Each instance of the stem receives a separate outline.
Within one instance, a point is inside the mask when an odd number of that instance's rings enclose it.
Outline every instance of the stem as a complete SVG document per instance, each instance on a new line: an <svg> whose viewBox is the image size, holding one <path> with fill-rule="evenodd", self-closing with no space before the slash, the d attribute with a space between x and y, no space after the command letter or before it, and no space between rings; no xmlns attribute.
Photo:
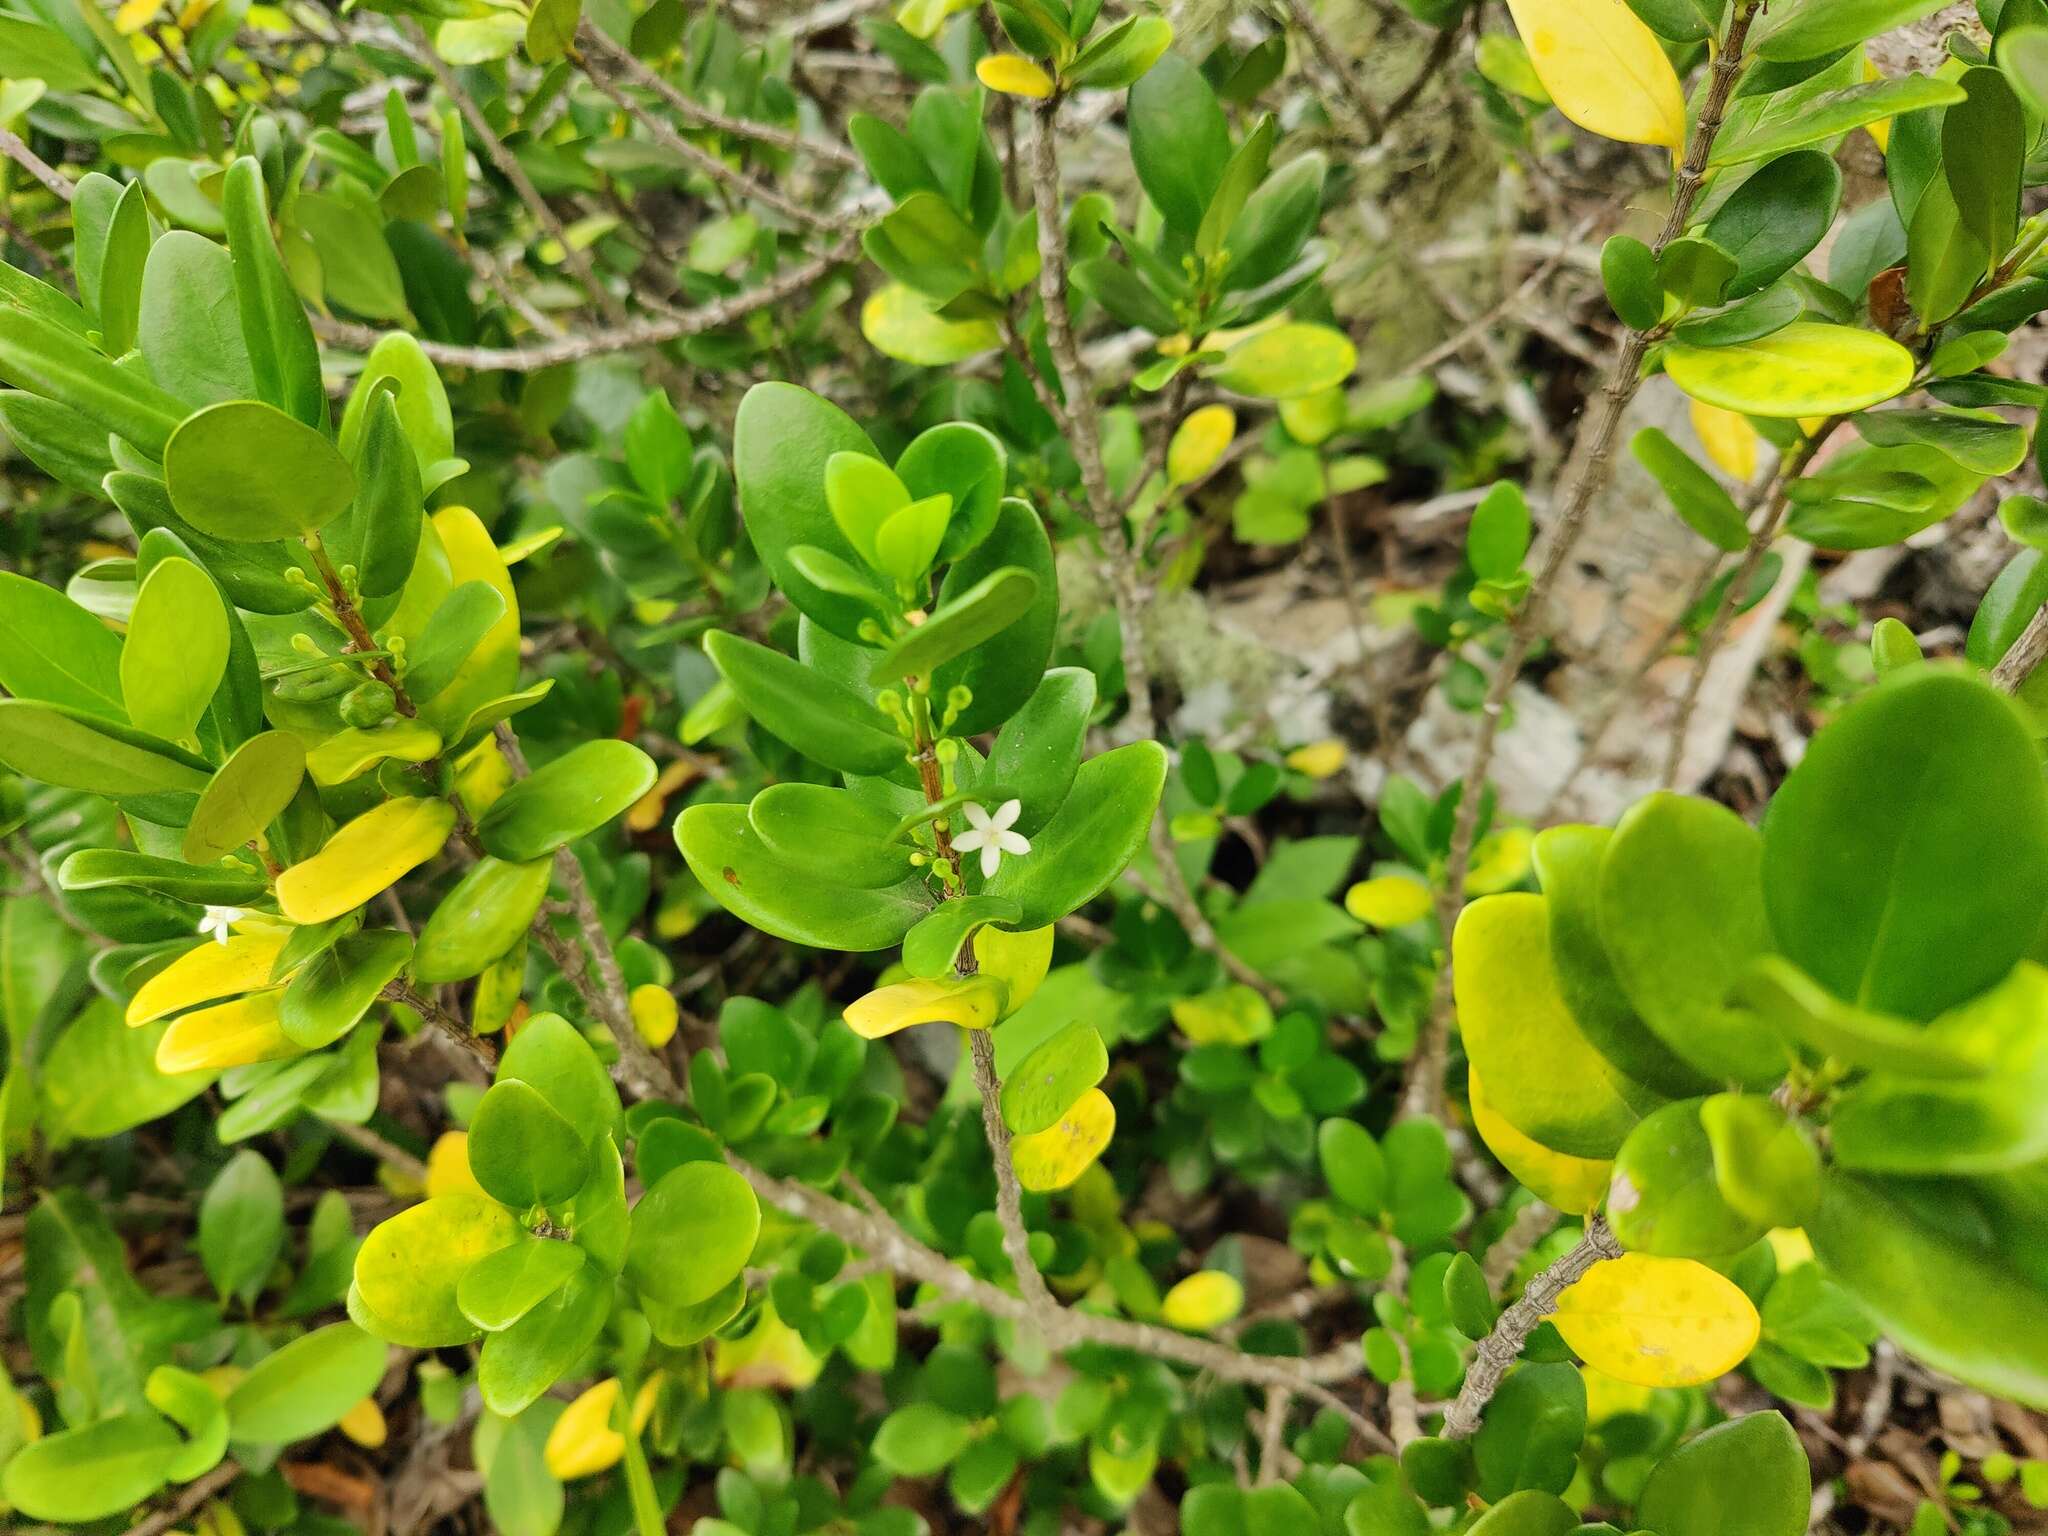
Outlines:
<svg viewBox="0 0 2048 1536"><path fill-rule="evenodd" d="M1010 1131L1001 1113L991 1029L967 1030L975 1082L980 1095L983 1126L993 1159L997 1186L997 1209L1003 1232L1003 1247L1025 1299L1038 1314L1059 1309L1031 1253L1021 1207L1021 1191L1012 1160Z"/></svg>
<svg viewBox="0 0 2048 1536"><path fill-rule="evenodd" d="M1601 1261L1619 1257L1624 1252L1602 1216L1592 1215L1580 1242L1529 1283L1520 1298L1501 1313L1492 1332L1480 1344L1458 1396L1444 1419L1443 1436L1453 1439L1467 1438L1477 1430L1485 1407L1521 1353L1530 1334L1554 1308L1561 1293Z"/></svg>
<svg viewBox="0 0 2048 1536"><path fill-rule="evenodd" d="M397 710L408 718L416 716L416 708L399 679L388 664L360 612L349 595L325 550L315 536L302 541L323 581L334 616L351 638L347 650L365 655L363 663L371 676L392 690Z"/></svg>
<svg viewBox="0 0 2048 1536"><path fill-rule="evenodd" d="M1643 361L1660 332L1631 329L1620 345L1606 384L1602 406L1588 421L1575 448L1577 471L1562 496L1532 585L1508 630L1507 644L1495 668L1484 702L1473 756L1464 778L1438 905L1439 927L1447 949L1463 900L1482 800L1509 693L1543 628L1548 596L1587 526L1593 498L1606 483L1621 421L1641 386ZM1675 183L1672 205L1652 248L1659 253L1683 233L1704 185L1709 158L1744 65L1747 35L1763 0L1741 0L1712 68L1701 110ZM1450 1008L1450 988L1442 982L1411 1065L1402 1113L1409 1115L1432 1111L1440 1099Z"/></svg>
<svg viewBox="0 0 2048 1536"><path fill-rule="evenodd" d="M2034 616L2019 638L1998 663L1991 674L1991 682L2002 692L2009 695L2016 694L2048 655L2048 606L2044 606Z"/></svg>
<svg viewBox="0 0 2048 1536"><path fill-rule="evenodd" d="M69 203L74 197L73 185L56 170L36 154L21 137L5 127L0 127L0 151L28 172L34 179L62 201Z"/></svg>

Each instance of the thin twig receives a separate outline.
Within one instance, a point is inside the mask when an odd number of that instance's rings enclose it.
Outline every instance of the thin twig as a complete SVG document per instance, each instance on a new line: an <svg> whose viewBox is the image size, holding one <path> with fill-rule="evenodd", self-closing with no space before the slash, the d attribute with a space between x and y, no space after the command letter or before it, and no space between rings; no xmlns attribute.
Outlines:
<svg viewBox="0 0 2048 1536"><path fill-rule="evenodd" d="M1480 1343L1457 1398L1445 1415L1443 1435L1453 1439L1469 1437L1477 1430L1485 1407L1521 1353L1531 1333L1555 1307L1559 1295L1603 1260L1617 1258L1624 1252L1602 1216L1591 1216L1581 1241L1531 1281L1519 1299L1502 1312L1489 1336Z"/></svg>
<svg viewBox="0 0 2048 1536"><path fill-rule="evenodd" d="M1482 1274L1491 1288L1498 1291L1504 1286L1520 1263L1557 1224L1559 1213L1541 1200L1532 1199L1518 1210L1508 1227L1488 1249L1482 1262Z"/></svg>
<svg viewBox="0 0 2048 1536"><path fill-rule="evenodd" d="M162 1536L235 1480L241 1473L242 1467L234 1460L223 1460L205 1474L183 1487L173 1502L129 1528L125 1536Z"/></svg>
<svg viewBox="0 0 2048 1536"><path fill-rule="evenodd" d="M490 162L508 182L541 229L562 248L564 262L610 321L620 325L628 316L622 301L599 278L586 251L572 243L563 225L516 158L498 136L477 102L462 88L421 27L408 17L399 17L397 25L414 52L434 76L440 90L455 105Z"/></svg>
<svg viewBox="0 0 2048 1536"><path fill-rule="evenodd" d="M814 286L825 273L848 259L857 247L857 237L851 235L824 254L782 273L762 287L667 317L630 320L612 329L576 335L524 348L471 347L420 340L421 351L435 363L480 370L532 372L611 353L653 347L720 328ZM374 345L382 333L370 327L315 318L315 329L326 339L361 349Z"/></svg>
<svg viewBox="0 0 2048 1536"><path fill-rule="evenodd" d="M980 1100L983 1125L992 1158L997 1186L997 1208L1003 1234L1003 1248L1015 1273L1019 1287L1035 1312L1042 1313L1058 1308L1031 1253L1021 1209L1021 1189L1012 1159L1011 1135L1000 1109L1000 1089L995 1068L992 1030L967 1030L973 1074Z"/></svg>
<svg viewBox="0 0 2048 1536"><path fill-rule="evenodd" d="M1345 55L1309 10L1306 0L1287 0L1289 20L1302 34L1321 63L1336 78L1341 96L1358 121L1364 142L1369 146L1384 134L1386 122Z"/></svg>
<svg viewBox="0 0 2048 1536"><path fill-rule="evenodd" d="M2034 616L2018 639L1997 664L1991 675L1992 684L2007 695L2015 695L2048 655L2048 606L2044 606Z"/></svg>
<svg viewBox="0 0 2048 1536"><path fill-rule="evenodd" d="M1602 405L1588 419L1577 445L1576 472L1567 490L1556 499L1556 515L1529 590L1508 629L1506 646L1494 669L1482 707L1472 759L1465 773L1438 903L1439 927L1448 946L1463 899L1485 787L1510 692L1546 621L1547 600L1588 523L1594 497L1606 481L1622 419L1640 388L1642 363L1657 333L1631 329L1622 341L1609 376ZM1744 65L1746 40L1762 0L1742 0L1734 13L1726 40L1715 60L1694 131L1675 182L1672 206L1652 248L1660 252L1683 233L1703 187L1710 155ZM1451 1003L1447 963L1409 1069L1402 1109L1404 1116L1433 1112L1440 1101Z"/></svg>
<svg viewBox="0 0 2048 1536"><path fill-rule="evenodd" d="M0 127L0 151L28 172L36 180L60 199L68 203L74 198L74 187L68 180L35 153L21 137L5 127Z"/></svg>

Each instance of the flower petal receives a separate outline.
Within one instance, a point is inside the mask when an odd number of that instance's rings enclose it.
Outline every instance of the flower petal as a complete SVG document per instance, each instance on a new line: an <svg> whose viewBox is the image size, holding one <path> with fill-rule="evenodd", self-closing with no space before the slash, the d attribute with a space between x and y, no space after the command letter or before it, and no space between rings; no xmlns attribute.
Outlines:
<svg viewBox="0 0 2048 1536"><path fill-rule="evenodd" d="M999 870L1002 853L996 842L991 842L982 848L981 868L984 879L993 879ZM998 833L998 839L1003 835Z"/></svg>

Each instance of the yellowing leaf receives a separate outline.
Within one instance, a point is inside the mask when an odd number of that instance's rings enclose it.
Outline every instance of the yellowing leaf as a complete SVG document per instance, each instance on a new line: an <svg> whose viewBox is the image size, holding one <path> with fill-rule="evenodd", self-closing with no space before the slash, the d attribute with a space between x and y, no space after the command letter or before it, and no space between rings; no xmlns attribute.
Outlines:
<svg viewBox="0 0 2048 1536"><path fill-rule="evenodd" d="M316 855L285 870L275 884L280 909L295 923L310 924L336 918L373 898L441 849L455 824L454 808L439 798L403 798L387 801L342 826Z"/></svg>
<svg viewBox="0 0 2048 1536"><path fill-rule="evenodd" d="M1188 415L1179 425L1170 441L1167 458L1167 478L1170 486L1177 487L1199 481L1211 471L1233 441L1237 427L1236 413L1227 405L1211 404L1200 408Z"/></svg>
<svg viewBox="0 0 2048 1536"><path fill-rule="evenodd" d="M360 1446L373 1449L383 1445L387 1437L387 1424L383 1413L375 1398L366 1396L346 1412L335 1426L348 1438Z"/></svg>
<svg viewBox="0 0 2048 1536"><path fill-rule="evenodd" d="M167 1074L226 1068L302 1055L302 1049L285 1036L278 1021L283 988L274 988L180 1016L169 1025L158 1043L155 1060L158 1070Z"/></svg>
<svg viewBox="0 0 2048 1536"><path fill-rule="evenodd" d="M976 76L983 86L1002 94L1033 99L1043 99L1052 93L1054 82L1050 75L1034 61L1019 55L997 54L982 57L976 65Z"/></svg>
<svg viewBox="0 0 2048 1536"><path fill-rule="evenodd" d="M1814 1252L1811 1241L1803 1228L1777 1228L1769 1231L1766 1236L1775 1256L1777 1267L1781 1273L1814 1260Z"/></svg>
<svg viewBox="0 0 2048 1536"><path fill-rule="evenodd" d="M1695 400L1690 403L1691 422L1709 459L1732 479L1746 483L1754 478L1758 466L1760 437L1753 425L1741 414Z"/></svg>
<svg viewBox="0 0 2048 1536"><path fill-rule="evenodd" d="M925 367L946 366L999 346L1001 337L993 322L985 319L952 320L936 313L926 299L905 285L891 283L875 291L862 307L860 328L868 341L886 356Z"/></svg>
<svg viewBox="0 0 2048 1536"><path fill-rule="evenodd" d="M163 7L163 0L123 0L115 15L114 22L116 32L125 37L140 31L151 23Z"/></svg>
<svg viewBox="0 0 2048 1536"><path fill-rule="evenodd" d="M814 1384L825 1363L806 1346L799 1334L782 1321L771 1303L763 1306L757 1324L741 1339L714 1338L713 1377L721 1386L800 1391Z"/></svg>
<svg viewBox="0 0 2048 1536"><path fill-rule="evenodd" d="M430 1148L426 1164L425 1195L429 1198L456 1192L483 1193L481 1186L475 1178L468 1159L467 1132L448 1131L441 1134Z"/></svg>
<svg viewBox="0 0 2048 1536"><path fill-rule="evenodd" d="M1696 1261L1627 1254L1598 1264L1560 1296L1553 1322L1568 1344L1589 1365L1621 1381L1647 1387L1679 1387L1713 1381L1745 1359L1760 1337L1760 1316L1743 1291L1728 1278Z"/></svg>
<svg viewBox="0 0 2048 1536"><path fill-rule="evenodd" d="M1693 399L1734 411L1773 419L1824 417L1857 411L1896 397L1910 385L1915 369L1913 354L1888 336L1855 327L1800 321L1759 339L1710 349L1675 341L1664 350L1665 368L1676 385Z"/></svg>
<svg viewBox="0 0 2048 1536"><path fill-rule="evenodd" d="M1622 1381L1583 1363L1579 1369L1587 1391L1587 1418L1590 1423L1598 1424L1618 1414L1643 1411L1650 1405L1652 1389L1641 1385Z"/></svg>
<svg viewBox="0 0 2048 1536"><path fill-rule="evenodd" d="M1042 1192L1061 1189L1075 1182L1109 1144L1115 1128L1114 1105L1100 1089L1090 1089L1049 1129L1012 1141L1012 1163L1023 1189Z"/></svg>
<svg viewBox="0 0 2048 1536"><path fill-rule="evenodd" d="M1684 94L1677 76L1655 35L1622 0L1508 0L1510 12L1541 84L1564 116L1589 131L1614 140L1665 146L1677 152L1685 144L1686 120Z"/></svg>
<svg viewBox="0 0 2048 1536"><path fill-rule="evenodd" d="M1333 739L1303 745L1286 755L1285 762L1287 767L1312 779L1320 780L1329 778L1341 771L1348 759L1348 751L1343 742Z"/></svg>
<svg viewBox="0 0 2048 1536"><path fill-rule="evenodd" d="M1176 1024L1188 1039L1198 1045L1212 1044L1243 1045L1253 1044L1271 1034L1274 1024L1271 1007L1255 989L1242 985L1232 985L1199 996L1177 999L1170 1006Z"/></svg>
<svg viewBox="0 0 2048 1536"><path fill-rule="evenodd" d="M1049 925L1038 929L1012 932L985 925L974 932L971 942L980 974L1002 981L1008 990L1004 1006L1005 1015L1016 1012L1033 996L1046 976L1053 949L1054 928Z"/></svg>
<svg viewBox="0 0 2048 1536"><path fill-rule="evenodd" d="M664 987L651 982L633 988L629 996L629 1006L636 1030L646 1044L656 1049L663 1047L674 1037L678 1026L679 1010L676 998Z"/></svg>
<svg viewBox="0 0 2048 1536"><path fill-rule="evenodd" d="M446 553L451 583L456 586L471 581L486 581L504 599L504 610L457 671L453 680L423 707L424 712L444 734L459 734L473 710L512 691L518 683L520 626L518 600L505 563L483 522L468 507L450 506L432 513L431 523Z"/></svg>
<svg viewBox="0 0 2048 1536"><path fill-rule="evenodd" d="M624 1454L624 1437L610 1422L622 1389L619 1380L613 1376L597 1383L575 1398L557 1419L545 1443L543 1455L545 1466L556 1478L565 1481L591 1476L615 1465ZM633 1423L636 1430L643 1428L653 1411L659 1379L656 1375L643 1384L633 1403Z"/></svg>
<svg viewBox="0 0 2048 1536"><path fill-rule="evenodd" d="M1390 874L1376 877L1352 886L1345 896L1345 909L1360 921L1381 929L1396 928L1424 920L1433 909L1433 898L1428 886L1412 875Z"/></svg>
<svg viewBox="0 0 2048 1536"><path fill-rule="evenodd" d="M1865 130L1877 145L1881 153L1888 153L1891 136L1893 119L1883 118L1865 125ZM1867 56L1862 63L1862 77L1865 83L1872 83L1886 78L1882 72Z"/></svg>
<svg viewBox="0 0 2048 1536"><path fill-rule="evenodd" d="M1161 1318L1170 1326L1189 1332L1206 1332L1232 1319L1241 1311L1244 1301L1243 1287L1235 1276L1223 1271L1205 1270L1186 1277L1168 1291L1161 1303Z"/></svg>
<svg viewBox="0 0 2048 1536"><path fill-rule="evenodd" d="M977 975L963 978L913 979L876 989L845 1008L843 1017L848 1025L863 1038L876 1039L922 1023L947 1022L969 1029L991 1028L1003 1015L1007 988L993 977Z"/></svg>
<svg viewBox="0 0 2048 1536"><path fill-rule="evenodd" d="M197 1005L270 985L272 969L290 932L279 927L232 934L225 943L204 940L143 984L129 1003L125 1017L129 1026L140 1026Z"/></svg>
<svg viewBox="0 0 2048 1536"><path fill-rule="evenodd" d="M1466 883L1467 894L1475 896L1496 894L1521 884L1527 877L1532 866L1533 831L1527 827L1511 826L1490 834L1479 842Z"/></svg>
<svg viewBox="0 0 2048 1536"><path fill-rule="evenodd" d="M1596 1209L1608 1190L1612 1165L1609 1160L1581 1158L1552 1151L1513 1128L1486 1100L1477 1071L1468 1071L1468 1095L1474 1126L1481 1139L1511 1175L1547 1204L1567 1213L1582 1215Z"/></svg>
<svg viewBox="0 0 2048 1536"><path fill-rule="evenodd" d="M343 729L306 754L306 766L317 785L330 786L346 782L379 761L390 760L417 763L428 761L441 751L443 743L439 733L417 720L394 714L376 727Z"/></svg>

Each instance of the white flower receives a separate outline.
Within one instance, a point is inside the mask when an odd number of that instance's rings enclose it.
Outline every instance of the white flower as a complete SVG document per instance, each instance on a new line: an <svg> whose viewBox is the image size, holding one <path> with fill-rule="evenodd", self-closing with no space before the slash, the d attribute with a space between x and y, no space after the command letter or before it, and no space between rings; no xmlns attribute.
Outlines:
<svg viewBox="0 0 2048 1536"><path fill-rule="evenodd" d="M231 925L243 919L248 914L242 909L230 906L215 906L209 905L198 926L199 933L216 939L218 943L224 945L229 941Z"/></svg>
<svg viewBox="0 0 2048 1536"><path fill-rule="evenodd" d="M966 803L961 808L971 828L954 839L953 846L956 851L964 853L980 850L982 875L986 879L995 877L1004 853L1022 856L1030 851L1030 841L1010 829L1021 815L1021 802L1014 798L1003 803L992 816L977 803Z"/></svg>

